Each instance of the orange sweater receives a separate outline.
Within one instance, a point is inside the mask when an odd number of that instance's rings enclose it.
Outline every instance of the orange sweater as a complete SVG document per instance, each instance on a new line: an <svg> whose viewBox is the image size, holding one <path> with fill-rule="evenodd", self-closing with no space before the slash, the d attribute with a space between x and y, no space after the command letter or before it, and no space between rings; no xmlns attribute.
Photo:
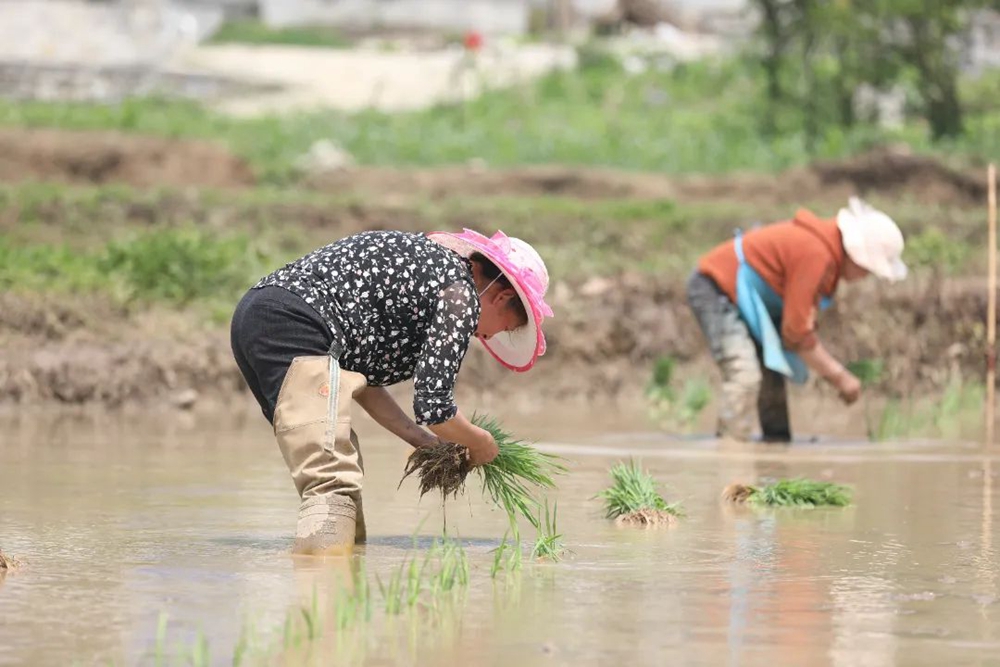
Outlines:
<svg viewBox="0 0 1000 667"><path fill-rule="evenodd" d="M800 209L791 221L780 222L749 231L743 235L744 254L747 262L782 298L784 303L781 330L784 346L793 351L806 351L816 347L815 320L820 297L832 296L836 289L844 260L844 251L840 233L835 219L820 219L808 210ZM729 240L706 253L698 262L698 270L715 281L735 304L736 300L736 274L738 266L733 240Z"/></svg>

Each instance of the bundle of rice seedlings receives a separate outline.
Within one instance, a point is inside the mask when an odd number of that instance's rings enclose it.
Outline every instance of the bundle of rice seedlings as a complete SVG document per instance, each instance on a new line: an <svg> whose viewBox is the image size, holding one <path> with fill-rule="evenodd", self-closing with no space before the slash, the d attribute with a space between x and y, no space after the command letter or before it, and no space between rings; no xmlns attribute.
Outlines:
<svg viewBox="0 0 1000 667"><path fill-rule="evenodd" d="M516 439L494 418L478 414L473 416L472 422L492 434L500 452L493 461L476 469L483 482L484 492L512 518L521 515L537 528L540 523L534 512L541 505L532 492L536 488L554 488L553 476L567 471L560 457L539 452L524 441ZM438 489L446 496L456 496L464 487L465 480L470 471L467 448L455 443L442 443L435 446L418 449L411 456L404 471L403 479L412 474L417 474L422 495L433 489Z"/></svg>
<svg viewBox="0 0 1000 667"><path fill-rule="evenodd" d="M491 433L498 446L498 456L491 462L476 469L483 482L484 490L496 504L504 509L511 519L519 515L527 519L536 529L540 527L540 522L534 511L542 505L533 493L532 488L555 489L553 476L567 472L561 457L540 452L524 441L515 438L494 418L478 414L473 416L472 422Z"/></svg>
<svg viewBox="0 0 1000 667"><path fill-rule="evenodd" d="M467 448L457 443L442 441L435 446L418 448L410 456L404 469L403 479L417 472L421 497L432 490L439 489L445 498L449 496L456 497L463 490L466 477L471 469L469 462L469 452Z"/></svg>
<svg viewBox="0 0 1000 667"><path fill-rule="evenodd" d="M614 466L610 472L613 482L612 486L596 495L604 500L607 519L614 519L618 525L649 526L670 525L683 515L680 503L667 503L658 492L656 481L635 462L630 460L628 464L620 463Z"/></svg>
<svg viewBox="0 0 1000 667"><path fill-rule="evenodd" d="M848 487L829 482L816 481L803 478L783 480L761 487L738 484L731 484L724 489L722 498L726 501L757 506L790 507L848 506L851 500L851 491Z"/></svg>

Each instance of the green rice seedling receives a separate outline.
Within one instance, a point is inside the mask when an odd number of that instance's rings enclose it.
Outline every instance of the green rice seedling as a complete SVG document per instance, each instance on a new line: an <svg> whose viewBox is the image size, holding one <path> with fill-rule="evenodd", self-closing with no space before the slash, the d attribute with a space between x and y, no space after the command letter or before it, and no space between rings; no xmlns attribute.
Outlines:
<svg viewBox="0 0 1000 667"><path fill-rule="evenodd" d="M427 560L425 559L422 565L418 568L415 559L411 559L408 569L406 592L406 598L407 606L412 609L417 603L423 588L423 578Z"/></svg>
<svg viewBox="0 0 1000 667"><path fill-rule="evenodd" d="M494 560L491 570L491 576L494 580L502 568L508 574L520 570L522 563L521 543L519 530L516 520L512 518L510 522L510 526L499 546L494 551Z"/></svg>
<svg viewBox="0 0 1000 667"><path fill-rule="evenodd" d="M669 402L673 401L675 397L672 386L672 382L676 366L675 358L669 357L660 357L655 361L651 379L646 391L648 396L654 400L661 400Z"/></svg>
<svg viewBox="0 0 1000 667"><path fill-rule="evenodd" d="M430 557L429 553L419 565L416 558L405 559L391 577L388 586L384 585L380 577L376 575L377 582L383 598L386 615L400 615L404 605L412 609L418 603L423 587L423 574Z"/></svg>
<svg viewBox="0 0 1000 667"><path fill-rule="evenodd" d="M864 388L869 388L881 379L885 364L880 360L864 359L847 364L848 371L856 376ZM864 408L867 435L869 440L873 441L877 439L877 433L871 415L867 392L862 397Z"/></svg>
<svg viewBox="0 0 1000 667"><path fill-rule="evenodd" d="M698 378L696 379L689 379L685 382L678 411L678 420L686 427L692 425L711 401L712 393L710 385L704 379Z"/></svg>
<svg viewBox="0 0 1000 667"><path fill-rule="evenodd" d="M437 593L449 592L457 586L465 587L468 583L469 577L469 566L467 557L460 543L456 540L444 538L435 541L432 552L438 563L438 570L432 579L432 589Z"/></svg>
<svg viewBox="0 0 1000 667"><path fill-rule="evenodd" d="M358 567L352 574L352 585L350 591L343 591L334 608L334 619L337 629L342 630L348 628L360 620L367 621L371 619L372 611L371 590L367 575L363 567Z"/></svg>
<svg viewBox="0 0 1000 667"><path fill-rule="evenodd" d="M476 468L484 484L484 492L512 518L519 515L525 518L538 529L539 523L535 510L541 505L533 494L532 488L555 488L554 475L565 473L566 469L561 457L540 452L525 442L517 439L503 428L499 421L485 415L473 415L472 422L491 433L498 446L499 452L496 458L489 464Z"/></svg>
<svg viewBox="0 0 1000 667"><path fill-rule="evenodd" d="M613 481L612 486L599 493L596 497L604 500L606 517L621 525L653 526L673 524L683 514L680 503L667 503L659 493L655 479L641 468L641 466L631 459L628 464L618 463L609 471Z"/></svg>
<svg viewBox="0 0 1000 667"><path fill-rule="evenodd" d="M504 533L504 535L499 546L493 551L494 557L490 573L492 579L495 579L503 564L504 558L511 546L508 542L509 531Z"/></svg>
<svg viewBox="0 0 1000 667"><path fill-rule="evenodd" d="M851 503L851 491L848 487L829 482L818 481L801 478L783 480L760 487L748 485L734 484L727 486L723 493L723 498L731 502L742 503L758 506L781 507L808 507L831 506L844 507Z"/></svg>
<svg viewBox="0 0 1000 667"><path fill-rule="evenodd" d="M540 514L538 518L538 535L532 550L532 557L536 559L546 559L554 562L561 559L564 549L560 540L562 536L557 531L557 504L553 503L552 509L550 514L549 504L546 499L544 523Z"/></svg>
<svg viewBox="0 0 1000 667"><path fill-rule="evenodd" d="M192 667L207 667L211 664L208 639L203 632L199 630L194 644L191 649L190 660Z"/></svg>
<svg viewBox="0 0 1000 667"><path fill-rule="evenodd" d="M511 517L522 516L537 528L536 510L541 505L534 495L535 488L554 488L553 476L566 472L561 457L542 453L503 429L496 419L477 414L472 419L473 423L491 433L498 446L499 453L493 461L476 469L484 484L484 492ZM422 495L432 489L439 489L445 497L458 494L464 487L465 478L470 471L466 449L454 443L444 442L436 446L419 448L411 455L403 474L403 479L414 473L418 475Z"/></svg>
<svg viewBox="0 0 1000 667"><path fill-rule="evenodd" d="M320 616L318 606L318 598L316 589L314 586L309 607L300 607L300 611L306 628L306 640L313 641L319 636L320 628Z"/></svg>
<svg viewBox="0 0 1000 667"><path fill-rule="evenodd" d="M166 654L166 639L168 623L168 614L161 611L158 618L156 635L155 656L155 664L160 667L165 664Z"/></svg>

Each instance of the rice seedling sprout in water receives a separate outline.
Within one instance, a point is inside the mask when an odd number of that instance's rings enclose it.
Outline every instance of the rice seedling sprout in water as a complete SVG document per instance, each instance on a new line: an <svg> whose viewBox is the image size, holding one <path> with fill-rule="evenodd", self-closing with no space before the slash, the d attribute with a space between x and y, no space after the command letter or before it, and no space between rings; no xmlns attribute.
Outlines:
<svg viewBox="0 0 1000 667"><path fill-rule="evenodd" d="M634 461L630 460L628 464L618 463L609 471L613 481L612 486L599 493L597 497L604 500L606 517L624 525L656 526L674 523L683 514L680 503L667 503L657 490L657 482Z"/></svg>
<svg viewBox="0 0 1000 667"><path fill-rule="evenodd" d="M723 493L723 498L728 501L756 506L783 507L808 507L831 506L842 507L850 504L852 494L849 487L829 482L811 480L802 478L779 481L760 487L750 485L734 484L727 486Z"/></svg>
<svg viewBox="0 0 1000 667"><path fill-rule="evenodd" d="M538 522L538 535L532 551L532 557L536 559L546 559L552 561L559 561L564 551L563 545L560 540L562 536L557 531L556 521L557 517L557 504L553 502L551 513L547 499L545 505L544 523L540 515Z"/></svg>

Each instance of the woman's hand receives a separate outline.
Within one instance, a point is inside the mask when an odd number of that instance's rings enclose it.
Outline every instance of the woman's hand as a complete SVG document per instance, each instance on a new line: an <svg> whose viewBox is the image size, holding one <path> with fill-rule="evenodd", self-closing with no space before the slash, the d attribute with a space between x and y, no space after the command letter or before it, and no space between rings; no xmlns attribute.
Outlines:
<svg viewBox="0 0 1000 667"><path fill-rule="evenodd" d="M471 423L460 411L453 418L440 424L432 425L428 427L439 439L451 442L455 442L465 446L469 451L471 466L477 466L484 465L492 461L499 453L498 447L492 435L487 431Z"/></svg>

